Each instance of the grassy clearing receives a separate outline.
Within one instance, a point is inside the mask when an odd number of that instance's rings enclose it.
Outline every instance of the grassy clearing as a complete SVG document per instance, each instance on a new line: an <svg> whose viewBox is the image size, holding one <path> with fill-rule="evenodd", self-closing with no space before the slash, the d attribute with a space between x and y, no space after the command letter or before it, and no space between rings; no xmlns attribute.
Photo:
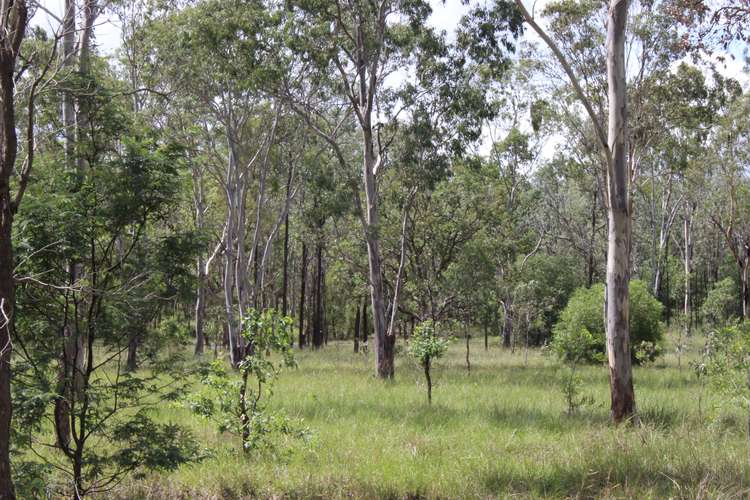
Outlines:
<svg viewBox="0 0 750 500"><path fill-rule="evenodd" d="M636 395L643 426L612 428L608 420L608 381L605 367L583 367L583 393L593 396L594 404L585 407L576 415L567 415L558 382L563 368L534 350L526 367L522 352L513 355L494 346L487 353L478 341L472 345L472 372L467 374L462 343L455 344L435 368L434 404L429 408L421 372L405 355L399 356L395 382L381 382L373 377L374 356L353 355L350 343L332 344L323 351L298 353L299 369L285 373L275 387L274 406L303 421L314 432L311 442L285 442L275 451L243 458L236 438L217 434L213 425L181 408L164 407L159 417L189 425L199 439L213 451L210 457L170 473L152 475L123 484L113 497L158 499L291 498L667 498L736 498L750 496L750 444L745 434L745 420L741 415L714 411L715 403L684 361L682 371L671 356L652 367L636 368Z"/></svg>

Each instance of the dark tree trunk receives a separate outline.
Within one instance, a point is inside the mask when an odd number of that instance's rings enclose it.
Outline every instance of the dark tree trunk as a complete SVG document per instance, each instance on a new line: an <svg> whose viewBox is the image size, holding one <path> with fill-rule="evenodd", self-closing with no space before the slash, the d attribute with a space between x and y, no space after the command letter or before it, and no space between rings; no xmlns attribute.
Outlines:
<svg viewBox="0 0 750 500"><path fill-rule="evenodd" d="M471 338L468 327L465 327L465 338L466 356L465 354L467 371L468 372L470 373L471 369L470 356L470 338Z"/></svg>
<svg viewBox="0 0 750 500"><path fill-rule="evenodd" d="M322 245L318 243L316 251L316 272L314 292L313 332L312 339L312 344L315 349L322 347L324 343L323 332L323 328L322 279Z"/></svg>
<svg viewBox="0 0 750 500"><path fill-rule="evenodd" d="M513 329L513 322L511 310L511 302L508 298L503 304L504 314L503 337L503 348L510 348L511 344Z"/></svg>
<svg viewBox="0 0 750 500"><path fill-rule="evenodd" d="M27 23L27 5L25 0L19 0L7 4L3 17L6 21L7 26L0 26L4 31L0 53L0 500L16 499L11 474L10 457L11 418L12 414L11 375L11 355L12 349L11 334L14 318L15 294L15 285L13 276L14 262L12 240L12 226L16 208L10 189L10 180L15 170L18 144L16 132L14 84L15 65Z"/></svg>
<svg viewBox="0 0 750 500"><path fill-rule="evenodd" d="M431 404L432 400L431 393L432 395L432 384L430 370L430 359L428 358L423 364L424 371L426 379L428 392L428 404L432 405Z"/></svg>
<svg viewBox="0 0 750 500"><path fill-rule="evenodd" d="M0 179L0 302L2 309L0 316L0 346L4 346L0 350L0 499L11 499L15 498L11 477L10 460L9 455L12 407L11 398L11 326L15 296L12 271L14 267L11 237L12 212L8 181L9 176L3 175Z"/></svg>
<svg viewBox="0 0 750 500"><path fill-rule="evenodd" d="M486 319L483 323L484 341L484 345L485 351L488 351L488 327Z"/></svg>
<svg viewBox="0 0 750 500"><path fill-rule="evenodd" d="M300 349L304 348L306 344L305 332L304 327L305 299L307 267L307 247L305 243L302 244L302 257L300 277L300 291L299 314L299 335L298 344Z"/></svg>
<svg viewBox="0 0 750 500"><path fill-rule="evenodd" d="M368 351L368 344L369 328L368 323L367 302L367 298L364 298L362 306L362 329L361 333L362 341L366 354Z"/></svg>
<svg viewBox="0 0 750 500"><path fill-rule="evenodd" d="M129 337L127 358L126 363L126 371L130 372L134 372L137 368L137 355L138 339L139 335L136 333L131 333Z"/></svg>

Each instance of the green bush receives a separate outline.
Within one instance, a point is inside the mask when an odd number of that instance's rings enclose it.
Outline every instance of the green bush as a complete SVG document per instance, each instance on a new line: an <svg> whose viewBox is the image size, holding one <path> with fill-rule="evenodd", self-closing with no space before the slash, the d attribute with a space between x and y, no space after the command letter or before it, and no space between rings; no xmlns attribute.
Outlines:
<svg viewBox="0 0 750 500"><path fill-rule="evenodd" d="M606 351L606 343L604 319L604 284L596 284L589 289L580 287L573 294L553 330L552 349L560 359L567 362L575 358L583 362L596 363ZM663 305L649 293L647 286L641 281L634 280L630 282L630 344L634 362L640 362L635 352L644 341L656 345L662 340L663 330L660 321ZM571 349L583 331L590 333L592 341L586 343L587 349L583 354Z"/></svg>
<svg viewBox="0 0 750 500"><path fill-rule="evenodd" d="M708 294L701 308L702 317L709 327L715 327L727 324L733 317L737 309L737 297L739 296L736 284L731 278L726 278L714 284Z"/></svg>
<svg viewBox="0 0 750 500"><path fill-rule="evenodd" d="M748 377L750 370L750 320L740 323L722 327L715 330L709 334L701 362L697 363L695 367L698 374L707 376L711 385L720 396L718 405L743 410L747 415L750 411L750 385ZM748 429L750 432L750 418L748 418Z"/></svg>

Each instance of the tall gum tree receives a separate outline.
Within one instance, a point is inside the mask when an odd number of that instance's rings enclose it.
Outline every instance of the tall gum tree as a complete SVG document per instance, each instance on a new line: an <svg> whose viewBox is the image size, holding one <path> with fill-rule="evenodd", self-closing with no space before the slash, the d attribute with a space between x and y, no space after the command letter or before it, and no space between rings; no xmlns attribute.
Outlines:
<svg viewBox="0 0 750 500"><path fill-rule="evenodd" d="M595 129L602 155L606 161L606 184L608 224L608 232L605 307L607 338L607 350L610 379L611 407L611 417L615 424L635 417L636 408L629 340L629 294L632 205L630 199L630 172L628 160L628 143L625 44L629 0L611 0L608 7L606 47L608 111L608 123L606 133L599 120L598 115L568 61L555 42L536 21L521 0L516 0L516 4L527 22L549 47L569 78Z"/></svg>
<svg viewBox="0 0 750 500"><path fill-rule="evenodd" d="M369 289L377 357L377 376L390 379L394 375L395 329L402 275L405 265L405 235L409 196L403 201L402 234L400 241L400 262L390 288L385 285L379 184L384 170L390 165L388 151L398 132L397 124L401 114L425 96L446 91L460 94L451 82L456 76L455 70L467 61L463 54L451 53L444 37L425 25L432 10L426 1L366 0L338 0L324 3L308 0L287 2L285 17L292 72L279 91L292 108L304 118L312 130L328 143L342 167L351 172L360 171L358 176L352 175L352 188L361 223L367 251ZM503 50L493 51L497 69L506 66L510 43L503 43ZM349 140L341 130L357 130L359 154L350 154ZM517 33L518 26L505 18L499 31ZM398 72L407 77L403 85L394 84Z"/></svg>

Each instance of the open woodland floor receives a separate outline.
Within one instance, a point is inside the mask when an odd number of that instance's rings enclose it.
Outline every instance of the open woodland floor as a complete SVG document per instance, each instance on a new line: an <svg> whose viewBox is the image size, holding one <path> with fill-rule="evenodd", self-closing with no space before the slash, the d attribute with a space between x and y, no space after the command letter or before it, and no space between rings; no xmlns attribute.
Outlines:
<svg viewBox="0 0 750 500"><path fill-rule="evenodd" d="M470 374L466 368L463 342L454 342L447 356L435 365L433 405L428 407L422 374L405 354L399 354L395 382L381 382L373 377L374 354L352 354L351 343L331 343L323 351L298 353L299 369L283 373L275 388L273 406L303 421L313 434L309 441L291 440L270 451L245 457L239 450L237 437L217 434L213 424L179 407L163 407L159 418L188 424L200 442L211 443L207 458L174 471L130 480L115 491L114 498L186 499L279 498L737 498L750 496L750 445L745 417L717 407L685 359L678 370L676 357L667 356L652 366L635 368L636 394L642 425L613 428L608 421L608 380L604 366L580 368L583 394L594 398L574 415L568 415L560 384L564 368L538 350L531 351L525 367L523 349L512 354L499 348L495 338L488 352L480 341L472 342ZM702 341L694 338L692 353Z"/></svg>

